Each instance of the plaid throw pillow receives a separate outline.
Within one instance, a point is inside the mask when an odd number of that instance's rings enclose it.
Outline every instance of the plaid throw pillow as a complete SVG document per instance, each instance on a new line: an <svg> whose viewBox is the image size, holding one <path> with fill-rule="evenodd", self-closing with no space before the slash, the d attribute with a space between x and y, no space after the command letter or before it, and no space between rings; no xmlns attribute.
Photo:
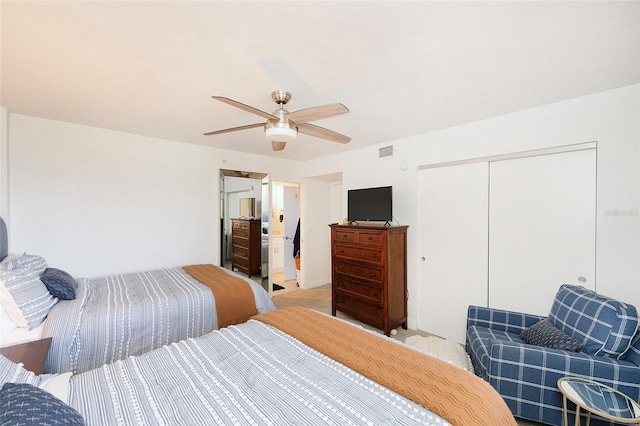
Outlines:
<svg viewBox="0 0 640 426"><path fill-rule="evenodd" d="M533 345L575 352L579 352L582 348L582 343L572 338L561 330L556 327L547 319L543 319L523 332L520 336L525 343Z"/></svg>

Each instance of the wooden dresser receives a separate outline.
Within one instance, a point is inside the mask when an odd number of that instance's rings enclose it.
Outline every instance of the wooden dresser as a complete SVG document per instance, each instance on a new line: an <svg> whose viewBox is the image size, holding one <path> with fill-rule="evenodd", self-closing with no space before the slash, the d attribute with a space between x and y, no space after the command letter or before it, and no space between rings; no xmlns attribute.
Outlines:
<svg viewBox="0 0 640 426"><path fill-rule="evenodd" d="M407 330L407 247L406 238L407 226L377 226L361 225L357 226L332 224L331 229L332 263L332 314L336 316L336 311L341 311L361 321L382 329L387 336L398 325Z"/></svg>
<svg viewBox="0 0 640 426"><path fill-rule="evenodd" d="M261 266L261 224L259 219L232 219L232 270L237 270L245 273L250 277L255 274L259 274Z"/></svg>

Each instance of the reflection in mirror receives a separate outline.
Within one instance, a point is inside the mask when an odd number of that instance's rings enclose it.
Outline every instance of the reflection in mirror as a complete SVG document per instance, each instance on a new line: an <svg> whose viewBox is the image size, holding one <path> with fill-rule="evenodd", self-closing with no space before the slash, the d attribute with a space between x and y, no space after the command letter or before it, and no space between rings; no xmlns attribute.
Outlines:
<svg viewBox="0 0 640 426"><path fill-rule="evenodd" d="M264 173L251 172L221 169L220 194L221 215L220 234L220 263L223 267L248 275L255 281L263 285L266 290L269 286L268 268L269 240L269 225L268 221L269 201L269 186L268 175ZM252 237L256 244L247 245L246 251L251 249L250 253L236 251L235 256L242 256L241 262L248 255L254 259L258 257L260 266L257 274L253 270L240 272L234 265L234 250L232 224L233 219L252 220L258 221L256 235Z"/></svg>
<svg viewBox="0 0 640 426"><path fill-rule="evenodd" d="M240 198L239 217L244 218L255 219L255 198Z"/></svg>

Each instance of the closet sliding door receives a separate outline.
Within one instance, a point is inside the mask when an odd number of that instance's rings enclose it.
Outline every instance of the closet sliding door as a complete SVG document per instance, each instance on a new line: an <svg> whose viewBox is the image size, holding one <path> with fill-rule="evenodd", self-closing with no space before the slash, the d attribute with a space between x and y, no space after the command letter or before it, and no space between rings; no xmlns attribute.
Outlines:
<svg viewBox="0 0 640 426"><path fill-rule="evenodd" d="M544 315L548 314L555 294L562 283L579 284L595 290L596 180L596 150L593 142L586 149L538 152L517 157L510 155L477 160L471 163L434 166L421 169L418 174L419 214L419 255L417 309L417 328L464 343L467 307L471 304Z"/></svg>
<svg viewBox="0 0 640 426"><path fill-rule="evenodd" d="M489 197L489 306L497 308L544 315L549 313L554 295L562 283L579 284L591 289L595 289L596 149L581 150L490 162Z"/></svg>
<svg viewBox="0 0 640 426"><path fill-rule="evenodd" d="M487 306L487 260L488 188L488 163L477 163L425 169L419 171L419 268L417 328L463 343L466 329L466 316L468 304Z"/></svg>

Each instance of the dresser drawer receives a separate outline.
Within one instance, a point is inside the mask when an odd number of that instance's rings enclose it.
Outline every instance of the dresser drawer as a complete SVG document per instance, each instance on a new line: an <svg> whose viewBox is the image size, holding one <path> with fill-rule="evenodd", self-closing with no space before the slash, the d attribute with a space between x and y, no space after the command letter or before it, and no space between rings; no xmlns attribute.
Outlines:
<svg viewBox="0 0 640 426"><path fill-rule="evenodd" d="M248 239L249 235L249 230L245 229L234 229L232 235L233 238L239 238Z"/></svg>
<svg viewBox="0 0 640 426"><path fill-rule="evenodd" d="M341 256L361 260L380 263L382 260L382 254L381 250L374 249L353 247L344 245L336 245L335 252L336 256Z"/></svg>
<svg viewBox="0 0 640 426"><path fill-rule="evenodd" d="M352 230L340 230L335 232L335 241L336 243L343 242L355 242L356 240L356 231Z"/></svg>
<svg viewBox="0 0 640 426"><path fill-rule="evenodd" d="M357 237L356 241L361 244L374 245L381 246L383 242L383 235L382 231L371 231L367 230L365 231L359 231Z"/></svg>
<svg viewBox="0 0 640 426"><path fill-rule="evenodd" d="M345 291L366 297L375 302L382 303L382 286L380 282L375 281L370 284L366 284L349 278L340 274L338 274L336 278L336 286L338 291Z"/></svg>
<svg viewBox="0 0 640 426"><path fill-rule="evenodd" d="M354 314L355 315L363 315L371 319L375 320L376 323L382 321L383 317L383 308L375 303L370 303L348 295L338 290L336 292L336 308L345 312Z"/></svg>
<svg viewBox="0 0 640 426"><path fill-rule="evenodd" d="M246 221L233 221L233 226L232 224L233 230L233 232L236 232L238 230L249 230L250 224L250 222Z"/></svg>
<svg viewBox="0 0 640 426"><path fill-rule="evenodd" d="M349 263L337 261L335 263L336 272L340 274L346 274L364 278L375 281L382 282L383 280L383 271L382 266L378 267L372 267L356 265Z"/></svg>
<svg viewBox="0 0 640 426"><path fill-rule="evenodd" d="M234 256L238 255L246 258L249 254L249 250L247 246L243 245L234 244L232 247L232 251L233 255Z"/></svg>
<svg viewBox="0 0 640 426"><path fill-rule="evenodd" d="M240 256L234 254L233 259L233 264L234 266L239 267L246 269L249 267L249 262L248 258Z"/></svg>

